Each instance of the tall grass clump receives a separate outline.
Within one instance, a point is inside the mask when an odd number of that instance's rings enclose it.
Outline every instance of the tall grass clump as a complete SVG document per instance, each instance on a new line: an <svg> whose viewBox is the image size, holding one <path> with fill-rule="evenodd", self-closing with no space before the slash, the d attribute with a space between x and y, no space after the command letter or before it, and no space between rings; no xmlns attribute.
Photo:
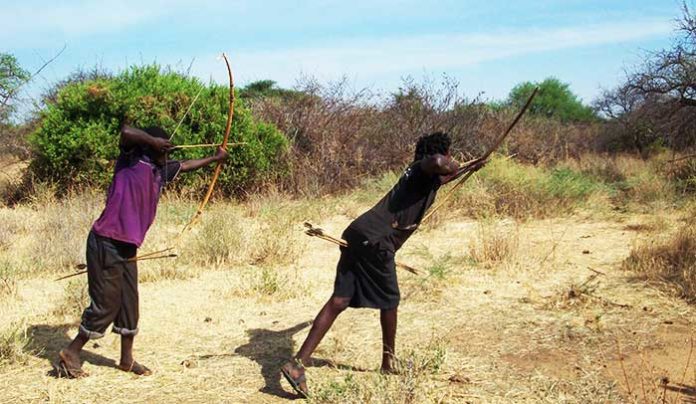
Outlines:
<svg viewBox="0 0 696 404"><path fill-rule="evenodd" d="M13 297L17 295L18 290L16 269L13 268L11 263L6 259L0 258L0 297Z"/></svg>
<svg viewBox="0 0 696 404"><path fill-rule="evenodd" d="M103 203L101 197L87 189L79 194L69 194L60 199L56 199L46 183L32 198L23 203L12 208L1 208L0 213L4 230L0 232L0 259L15 269L18 276L25 277L48 273L60 273L73 268L76 264L84 262L86 241L89 230L93 222L98 216Z"/></svg>
<svg viewBox="0 0 696 404"><path fill-rule="evenodd" d="M58 272L72 267L78 263L84 262L87 237L91 226L99 215L102 205L100 198L88 192L84 192L79 195L72 196L67 199L37 205L33 208L42 213L36 215L37 222L34 228L36 236L32 238L29 250L33 252L34 263L33 270L41 272Z"/></svg>
<svg viewBox="0 0 696 404"><path fill-rule="evenodd" d="M253 298L263 301L282 301L300 296L307 293L307 283L303 281L300 274L293 268L274 268L266 266L248 266L241 268L236 268L234 276L230 276L227 280L223 282L217 292L224 299Z"/></svg>
<svg viewBox="0 0 696 404"><path fill-rule="evenodd" d="M692 220L684 225L673 235L663 240L655 241L634 248L627 259L622 264L623 268L637 273L639 278L656 284L692 304L696 304L696 222Z"/></svg>
<svg viewBox="0 0 696 404"><path fill-rule="evenodd" d="M30 340L25 327L18 323L13 323L6 327L0 330L0 366L18 363L23 363L27 357L27 351L30 344Z"/></svg>
<svg viewBox="0 0 696 404"><path fill-rule="evenodd" d="M494 156L487 166L477 173L460 189L450 205L450 210L458 210L469 216L482 218L494 216L508 216L520 219L532 217L544 217L569 213L602 197L608 193L605 186L591 177L569 167L559 166L553 168L522 164L511 159ZM440 193L447 192L447 188L443 188Z"/></svg>
<svg viewBox="0 0 696 404"><path fill-rule="evenodd" d="M249 246L251 263L258 265L290 265L302 254L304 245L304 236L298 231L312 210L307 204L295 204L273 198L269 198L251 219L255 221L257 226Z"/></svg>
<svg viewBox="0 0 696 404"><path fill-rule="evenodd" d="M490 268L507 261L511 260L517 253L519 246L519 236L516 230L499 224L482 222L478 228L478 237L471 242L469 246L469 254L473 262L480 264Z"/></svg>
<svg viewBox="0 0 696 404"><path fill-rule="evenodd" d="M217 267L227 264L238 264L244 262L247 254L248 240L252 231L249 224L242 218L239 210L232 208L224 209L219 206L209 208L196 226L197 228L190 243L182 245L183 260L196 264L208 266L212 265Z"/></svg>
<svg viewBox="0 0 696 404"><path fill-rule="evenodd" d="M652 207L657 203L674 202L679 185L677 178L672 176L666 163L666 155L662 154L654 156L650 159L643 159L637 156L629 155L584 154L576 159L566 160L563 164L590 177L599 182L608 190L612 200L616 203L640 208L645 206Z"/></svg>
<svg viewBox="0 0 696 404"><path fill-rule="evenodd" d="M696 156L693 157L685 159L674 163L668 166L667 171L668 178L673 182L676 188L677 192L683 195L696 195Z"/></svg>
<svg viewBox="0 0 696 404"><path fill-rule="evenodd" d="M302 252L301 232L299 231L302 221L301 209L297 209L293 204L278 203L275 199L271 198L245 206L226 204L217 206L206 213L204 218L197 225L198 229L193 241L189 247L183 245L187 261L197 264L220 266L239 264L248 264L264 266L292 264Z"/></svg>

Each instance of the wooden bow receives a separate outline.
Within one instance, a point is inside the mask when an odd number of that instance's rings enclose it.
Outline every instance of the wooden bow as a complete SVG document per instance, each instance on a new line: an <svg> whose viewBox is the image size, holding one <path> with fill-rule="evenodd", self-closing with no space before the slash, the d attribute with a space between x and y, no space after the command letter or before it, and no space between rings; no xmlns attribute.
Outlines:
<svg viewBox="0 0 696 404"><path fill-rule="evenodd" d="M229 80L229 108L224 137L220 147L226 150L233 120L235 99L234 90L234 82L233 75L227 56L223 52L222 56L225 62L227 68ZM207 191L197 210L189 221L184 227L181 232L182 233L191 228L199 219L213 192L219 176L224 166L224 162L218 161L216 165L215 170Z"/></svg>
<svg viewBox="0 0 696 404"><path fill-rule="evenodd" d="M195 224L200 217L212 194L216 183L225 163L218 160L213 176L203 200L202 200L193 216L180 232L175 239L175 243L179 241L182 234L194 224ZM226 150L228 144L228 140L230 135L232 122L234 114L234 104L235 100L234 89L234 81L232 71L227 57L223 52L222 56L225 62L227 68L229 80L229 107L225 131L222 142L219 146ZM172 253L164 254L174 249L174 247L170 247L165 249L144 254L129 259L128 262L135 262L135 261L176 257L177 255ZM202 90L197 93L197 94L169 139L173 138L176 131L181 124L200 94ZM82 274L88 271L82 271L56 279L58 281ZM78 264L75 269L82 270L87 266L84 264Z"/></svg>
<svg viewBox="0 0 696 404"><path fill-rule="evenodd" d="M483 161L487 160L498 148L511 132L516 125L527 110L531 104L540 87L536 87L521 110L519 112L515 118L506 130L486 152L479 158L476 160ZM437 205L430 209L428 213L423 217L419 224L419 225L426 221L429 218L440 208L454 195L454 191L470 178L475 171L468 171L460 180L448 190L448 192Z"/></svg>

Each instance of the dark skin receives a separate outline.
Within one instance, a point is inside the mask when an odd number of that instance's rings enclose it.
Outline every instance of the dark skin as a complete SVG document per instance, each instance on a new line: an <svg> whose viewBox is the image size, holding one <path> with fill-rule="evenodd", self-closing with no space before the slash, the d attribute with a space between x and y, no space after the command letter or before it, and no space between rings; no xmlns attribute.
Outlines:
<svg viewBox="0 0 696 404"><path fill-rule="evenodd" d="M173 144L167 139L151 136L147 132L124 124L121 131L120 144L127 147L132 146L146 146L154 151L153 162L160 167L166 164L167 153L173 149ZM79 353L89 340L86 336L78 334L68 346L60 352L60 356L68 368L78 375L82 374ZM133 357L133 350L134 336L121 336L121 356L119 365L120 369L148 376L151 372L145 367L138 368ZM181 161L181 171L186 172L195 170L209 165L215 162L224 162L230 156L225 149L219 147L214 155L205 158Z"/></svg>
<svg viewBox="0 0 696 404"><path fill-rule="evenodd" d="M295 379L305 374L304 364L309 363L311 355L317 347L338 316L349 306L350 298L344 297L332 296L322 308L318 314L306 339L292 361L285 364L283 368ZM424 172L430 175L439 175L442 185L455 180L470 171L477 171L485 165L488 161L477 159L462 166L453 159L449 153L431 155L421 160L420 165ZM397 317L398 307L386 310L380 310L380 322L382 333L383 350L382 354L381 371L388 374L394 373L395 357L395 340L397 325ZM299 384L302 390L307 391L306 382Z"/></svg>

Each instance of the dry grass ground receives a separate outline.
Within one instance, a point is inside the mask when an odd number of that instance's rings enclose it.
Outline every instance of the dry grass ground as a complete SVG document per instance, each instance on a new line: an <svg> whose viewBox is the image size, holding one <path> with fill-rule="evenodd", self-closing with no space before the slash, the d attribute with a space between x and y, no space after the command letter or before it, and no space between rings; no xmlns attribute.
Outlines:
<svg viewBox="0 0 696 404"><path fill-rule="evenodd" d="M522 223L509 220L481 223L465 220L452 221L414 236L399 258L429 272L421 278L405 273L400 274L404 299L400 313L398 348L403 365L402 376L382 376L376 373L380 348L378 313L367 310L350 310L341 316L316 353L316 364L308 372L315 402L609 402L656 401L665 393L667 402L693 399L696 357L686 364L694 328L694 307L635 280L620 267L634 245L655 233L637 225L653 228L655 216L616 214L612 220L595 220L589 214L556 219L532 220ZM245 241L207 266L197 260L166 263L190 275L184 278L154 278L141 285L142 334L137 339L137 357L157 370L150 378L135 378L115 370L113 360L118 358L118 340L113 334L88 345L83 359L90 377L80 380L54 379L49 372L57 351L75 334L78 312L70 308L81 299L79 283L55 283L47 276L16 279L16 292L4 295L0 311L0 342L3 361L0 367L0 398L4 401L35 402L171 401L204 402L277 402L292 397L276 369L293 352L306 334L311 320L330 293L338 251L330 244L303 236L298 226L293 227L293 260L282 256L257 264ZM338 235L351 218L339 214L320 221L327 231ZM246 220L234 205L218 204L210 216L220 215L228 208L231 221ZM165 263L141 263L143 277ZM497 234L511 235L505 242L487 235L493 227ZM176 210L178 202L174 201L163 210ZM351 203L336 209L354 210ZM677 215L663 219L672 224Z"/></svg>
<svg viewBox="0 0 696 404"><path fill-rule="evenodd" d="M671 257L671 244L687 250L677 229L692 224L693 204L675 203L670 183L651 177L649 165L628 159L609 162L588 158L551 172L499 162L477 177L399 252L399 259L422 270L421 276L399 272L402 293L397 344L402 373L396 377L377 374L381 344L378 312L369 310L349 310L341 315L316 353L308 373L313 402L394 403L447 402L695 402L696 354L693 347L696 308L653 277L671 267L650 265L654 250ZM101 193L88 193L57 200L47 192L37 192L32 201L0 210L0 402L281 402L294 396L276 371L304 339L314 316L331 293L338 250L334 245L302 235L302 221L309 220L338 236L349 221L376 200L396 177L387 175L350 194L318 200L288 200L278 195L255 197L244 203L212 203L202 221L176 245L179 258L140 263L141 331L136 343L136 357L156 370L152 377L136 378L114 369L120 342L113 334L88 344L83 356L89 377L79 380L56 379L50 372L58 351L75 335L79 313L85 302L85 277L56 283L51 279L71 271L71 266L82 261L87 230L103 204ZM193 201L168 196L161 204L157 221L142 252L168 247L196 206ZM630 183L621 195L591 179L597 177ZM644 258L639 272L631 264L636 257ZM654 239L666 249L648 249Z"/></svg>

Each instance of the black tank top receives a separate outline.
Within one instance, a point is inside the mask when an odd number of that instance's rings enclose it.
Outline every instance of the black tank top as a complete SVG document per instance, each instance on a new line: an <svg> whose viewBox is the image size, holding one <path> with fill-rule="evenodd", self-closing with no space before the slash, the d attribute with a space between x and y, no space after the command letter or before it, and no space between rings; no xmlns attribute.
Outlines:
<svg viewBox="0 0 696 404"><path fill-rule="evenodd" d="M439 174L428 175L421 169L420 160L413 163L407 168L393 188L372 208L357 218L349 226L348 228L365 236L366 240L372 244L384 243L384 247L396 252L417 228L426 211L433 203L438 190L441 184Z"/></svg>

